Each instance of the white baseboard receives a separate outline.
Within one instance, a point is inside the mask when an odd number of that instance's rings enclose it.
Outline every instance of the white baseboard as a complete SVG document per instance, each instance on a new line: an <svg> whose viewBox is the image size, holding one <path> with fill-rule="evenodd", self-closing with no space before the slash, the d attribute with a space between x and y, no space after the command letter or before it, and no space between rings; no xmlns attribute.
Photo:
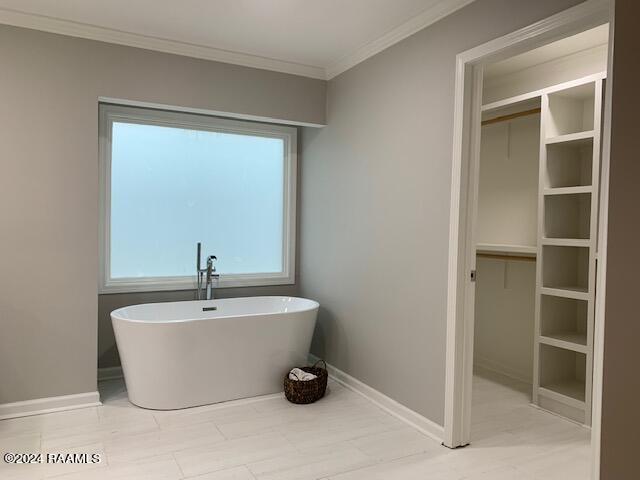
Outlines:
<svg viewBox="0 0 640 480"><path fill-rule="evenodd" d="M102 381L118 379L123 378L123 373L121 365L116 367L98 368L98 372L97 376L98 382Z"/></svg>
<svg viewBox="0 0 640 480"><path fill-rule="evenodd" d="M380 408L396 418L426 435L441 443L444 436L444 428L434 422L414 411L406 407L395 400L331 365L327 363L327 368L330 378L347 388L362 396ZM315 363L319 358L312 354L309 355L310 362Z"/></svg>
<svg viewBox="0 0 640 480"><path fill-rule="evenodd" d="M522 372L515 369L511 369L507 367L502 363L485 358L476 356L474 359L474 369L478 369L487 371L501 375L517 381L531 385L532 383L531 372Z"/></svg>
<svg viewBox="0 0 640 480"><path fill-rule="evenodd" d="M61 396L41 398L31 400L0 404L0 420L50 413L81 408L100 406L99 391L90 392Z"/></svg>

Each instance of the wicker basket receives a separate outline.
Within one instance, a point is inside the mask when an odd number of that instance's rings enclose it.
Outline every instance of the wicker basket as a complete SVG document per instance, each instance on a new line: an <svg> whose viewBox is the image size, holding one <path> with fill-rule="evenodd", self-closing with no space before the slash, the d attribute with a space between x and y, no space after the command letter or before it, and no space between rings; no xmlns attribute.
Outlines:
<svg viewBox="0 0 640 480"><path fill-rule="evenodd" d="M312 366L308 367L300 367L303 371L314 374L317 378L308 381L290 380L288 372L284 379L284 390L286 398L291 402L297 404L309 404L318 400L324 396L326 391L328 377L325 360L320 360ZM317 365L322 362L324 364L324 368Z"/></svg>

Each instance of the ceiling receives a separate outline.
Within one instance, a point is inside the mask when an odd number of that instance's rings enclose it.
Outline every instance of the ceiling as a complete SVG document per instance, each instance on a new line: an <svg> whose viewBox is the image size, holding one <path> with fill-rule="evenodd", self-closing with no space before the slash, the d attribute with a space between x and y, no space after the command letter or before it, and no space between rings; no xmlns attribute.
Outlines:
<svg viewBox="0 0 640 480"><path fill-rule="evenodd" d="M0 22L13 25L128 45L319 78L330 78L460 8L474 0L180 0L0 0Z"/></svg>
<svg viewBox="0 0 640 480"><path fill-rule="evenodd" d="M608 38L609 28L608 23L600 26L560 40L502 61L487 65L484 69L484 76L485 80L490 80L505 75L519 71L579 52L588 50L608 44Z"/></svg>

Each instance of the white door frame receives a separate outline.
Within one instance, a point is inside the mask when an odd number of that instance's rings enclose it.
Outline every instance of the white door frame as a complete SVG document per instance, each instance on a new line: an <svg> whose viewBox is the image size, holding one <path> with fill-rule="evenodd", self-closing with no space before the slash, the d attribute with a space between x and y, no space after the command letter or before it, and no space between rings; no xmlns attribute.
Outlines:
<svg viewBox="0 0 640 480"><path fill-rule="evenodd" d="M475 268L475 225L477 198L481 114L482 64L501 60L610 21L610 40L613 32L612 0L589 0L583 3L524 28L459 54L456 59L456 73L450 222L448 284L444 444L452 449L469 444L470 436L471 391L473 371L474 286L470 274ZM594 460L594 480L599 477L599 465L603 339L608 197L609 144L610 126L612 41L610 41L608 75L604 115L598 263L594 349L594 367L592 437Z"/></svg>

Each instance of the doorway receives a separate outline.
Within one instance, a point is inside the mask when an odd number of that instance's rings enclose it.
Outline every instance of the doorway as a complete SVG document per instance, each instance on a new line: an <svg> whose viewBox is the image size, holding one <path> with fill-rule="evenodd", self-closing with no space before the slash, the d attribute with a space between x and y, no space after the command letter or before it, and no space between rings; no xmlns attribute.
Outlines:
<svg viewBox="0 0 640 480"><path fill-rule="evenodd" d="M499 63L503 68L508 60L576 35L603 27L609 20L608 2L590 1L506 36L460 54L457 59L456 110L451 212L445 420L445 445L454 448L473 442L472 417L474 350L474 329L478 314L498 318L496 312L486 314L504 292L494 291L496 298L488 299L476 282L477 274L501 279L505 288L510 280L529 279L529 298L534 303L531 351L531 403L586 425L592 423L593 471L598 471L601 374L604 275L606 259L602 253L606 244L606 205L608 181L608 120L595 103L605 95L601 84L606 74L586 76L511 95L507 103L488 98L485 70L490 74ZM602 132L602 154L592 172L601 173L601 181L590 185L587 181L554 177L550 185L546 162L536 183L537 214L548 209L549 215L540 215L532 228L518 228L511 232L523 237L518 241L480 241L483 231L500 232L500 225L493 225L482 210L484 200L479 196L483 175L481 161L482 123L497 119L494 130L510 130L502 146L508 154L530 132L537 132L541 147L534 157L552 158L556 154L546 147L551 138L584 133L588 125L562 124L565 113L557 113L555 124L540 128L535 116L549 117L551 109L560 110L565 96L583 99L593 91L592 118L604 126L590 126L598 135L592 139L592 151L600 151L600 132ZM552 289L567 282L562 273L574 269L580 288L587 288L591 302L583 295L553 295ZM540 324L541 311L583 312L567 319L577 326ZM556 335L566 330L587 340L584 346L570 348ZM535 293L531 294L531 273L536 254L544 258L545 268L535 266ZM575 188L564 195L546 196L542 190L556 188ZM526 189L530 177L515 179L514 184ZM517 202L505 203L493 198L493 203L512 209ZM600 247L597 276L595 266L596 240ZM527 361L520 358L513 367L520 372ZM481 339L478 348L490 352L490 345ZM592 326L582 326L582 316L593 319ZM556 141L556 151L564 140L578 141L578 137ZM567 220L567 212L575 212L579 218ZM591 221L585 234L584 215ZM484 303L477 303L479 294L484 294ZM552 339L540 338L542 330ZM576 160L578 171L583 163ZM534 241L521 241L524 236ZM566 397L574 402L562 402ZM581 385L585 394L579 395Z"/></svg>

